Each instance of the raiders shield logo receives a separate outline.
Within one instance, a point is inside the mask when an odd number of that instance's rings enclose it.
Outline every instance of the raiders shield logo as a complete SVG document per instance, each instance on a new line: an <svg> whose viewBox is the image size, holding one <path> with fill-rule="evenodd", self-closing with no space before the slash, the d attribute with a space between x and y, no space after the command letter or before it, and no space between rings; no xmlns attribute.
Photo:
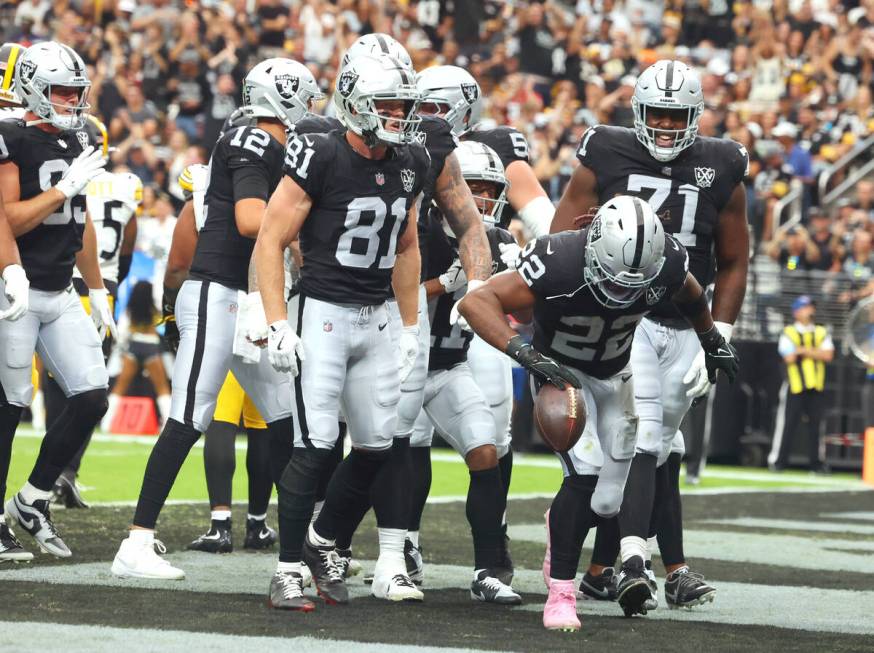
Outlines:
<svg viewBox="0 0 874 653"><path fill-rule="evenodd" d="M661 300L665 293L667 288L664 286L660 286L658 287L651 287L647 289L646 296L646 303L651 306L657 304Z"/></svg>
<svg viewBox="0 0 874 653"><path fill-rule="evenodd" d="M713 182L715 175L715 169L708 167L695 167L694 171L697 185L702 188L710 188Z"/></svg>
<svg viewBox="0 0 874 653"><path fill-rule="evenodd" d="M29 82L34 77L36 70L36 64L29 60L24 60L19 63L18 72L18 77L21 82Z"/></svg>
<svg viewBox="0 0 874 653"><path fill-rule="evenodd" d="M77 131L76 136L82 149L86 149L89 145L89 139L88 134L84 131Z"/></svg>
<svg viewBox="0 0 874 653"><path fill-rule="evenodd" d="M401 177L404 190L408 193L412 192L415 181L415 171L408 169L401 169Z"/></svg>
<svg viewBox="0 0 874 653"><path fill-rule="evenodd" d="M350 71L344 71L337 80L337 90L343 98L348 98L353 90L359 76L357 73Z"/></svg>
<svg viewBox="0 0 874 653"><path fill-rule="evenodd" d="M478 97L478 89L476 84L462 83L461 86L461 90L465 100L469 105L473 105L476 101Z"/></svg>
<svg viewBox="0 0 874 653"><path fill-rule="evenodd" d="M276 90L283 99L288 100L292 98L299 88L299 78L288 74L281 75L278 75L275 79Z"/></svg>

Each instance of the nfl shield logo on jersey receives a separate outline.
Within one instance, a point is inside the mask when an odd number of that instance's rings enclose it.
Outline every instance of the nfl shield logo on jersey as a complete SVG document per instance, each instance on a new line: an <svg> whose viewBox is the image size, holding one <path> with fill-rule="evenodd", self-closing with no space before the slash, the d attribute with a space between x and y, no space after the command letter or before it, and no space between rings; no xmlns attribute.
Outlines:
<svg viewBox="0 0 874 653"><path fill-rule="evenodd" d="M333 328L332 322L327 320L326 319L323 323L323 328L324 332L331 332Z"/></svg>
<svg viewBox="0 0 874 653"><path fill-rule="evenodd" d="M291 98L297 90L299 86L299 79L295 76L288 74L285 74L275 77L275 84L277 91L281 97L287 100Z"/></svg>
<svg viewBox="0 0 874 653"><path fill-rule="evenodd" d="M461 90L466 102L471 105L475 103L477 99L478 93L477 84L463 83L461 85Z"/></svg>
<svg viewBox="0 0 874 653"><path fill-rule="evenodd" d="M715 169L708 167L695 167L694 171L697 185L703 188L710 188L713 182L715 175Z"/></svg>
<svg viewBox="0 0 874 653"><path fill-rule="evenodd" d="M357 73L350 71L346 71L342 73L337 81L337 91L345 98L349 96L353 90L359 76Z"/></svg>
<svg viewBox="0 0 874 653"><path fill-rule="evenodd" d="M660 286L658 287L651 287L647 289L646 298L647 304L651 306L657 304L661 300L665 293L667 288L664 286Z"/></svg>
<svg viewBox="0 0 874 653"><path fill-rule="evenodd" d="M407 193L412 192L415 181L415 172L410 169L401 169L401 176L404 189Z"/></svg>
<svg viewBox="0 0 874 653"><path fill-rule="evenodd" d="M76 134L78 140L83 150L88 147L89 143L89 139L88 134L84 131L77 131Z"/></svg>
<svg viewBox="0 0 874 653"><path fill-rule="evenodd" d="M375 178L376 184L382 186L385 182L385 178L383 172L379 172L375 174Z"/></svg>

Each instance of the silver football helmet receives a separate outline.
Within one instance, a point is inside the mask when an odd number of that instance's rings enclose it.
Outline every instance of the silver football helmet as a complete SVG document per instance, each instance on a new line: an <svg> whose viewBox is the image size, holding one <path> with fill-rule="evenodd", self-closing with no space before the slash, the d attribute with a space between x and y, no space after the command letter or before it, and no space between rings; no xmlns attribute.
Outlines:
<svg viewBox="0 0 874 653"><path fill-rule="evenodd" d="M427 68L417 76L417 87L421 96L420 112L438 116L449 122L455 135L459 136L468 131L474 123L474 108L479 106L481 90L478 84L471 74L461 67L444 65Z"/></svg>
<svg viewBox="0 0 874 653"><path fill-rule="evenodd" d="M85 123L87 113L90 105L86 102L91 85L84 62L72 48L57 42L49 41L34 44L22 53L15 68L15 79L16 89L25 107L39 118L36 122L49 123L60 130L81 129ZM78 89L78 97L75 106L56 104L51 101L52 87L70 87Z"/></svg>
<svg viewBox="0 0 874 653"><path fill-rule="evenodd" d="M584 277L597 300L606 307L619 308L628 306L635 302L659 274L664 263L665 234L661 222L648 202L637 197L620 195L613 198L599 208L588 230L586 244Z"/></svg>
<svg viewBox="0 0 874 653"><path fill-rule="evenodd" d="M314 77L308 68L299 62L285 58L272 58L260 62L250 70L245 79L242 92L243 105L234 119L239 122L241 118L255 119L262 117L278 119L289 129L307 115L314 101L324 98Z"/></svg>
<svg viewBox="0 0 874 653"><path fill-rule="evenodd" d="M415 84L415 76L396 59L386 54L358 56L340 68L336 81L336 87L333 98L338 118L351 131L363 137L370 148L380 144L404 144L416 142L417 128L421 120L417 115L419 96ZM404 109L403 116L391 116L379 112L377 104L386 101L402 101Z"/></svg>
<svg viewBox="0 0 874 653"><path fill-rule="evenodd" d="M415 73L411 58L407 50L398 41L388 34L380 33L370 33L361 37L344 53L341 63L341 68L346 66L351 60L363 55L372 55L387 54L395 58L411 72Z"/></svg>
<svg viewBox="0 0 874 653"><path fill-rule="evenodd" d="M497 153L491 148L483 143L472 141L463 141L455 151L460 167L462 175L466 181L482 181L494 183L496 190L496 195L494 199L481 195L473 194L485 222L489 224L496 224L500 222L502 212L507 203L506 196L509 183L506 177L504 167Z"/></svg>
<svg viewBox="0 0 874 653"><path fill-rule="evenodd" d="M686 148L692 145L698 133L698 123L704 108L704 102L701 84L697 73L681 61L671 60L660 60L646 69L637 80L631 102L634 118L634 125L637 137L655 159L662 162L673 160ZM647 112L654 108L663 109L685 110L687 119L685 128L673 130L659 129L647 126Z"/></svg>

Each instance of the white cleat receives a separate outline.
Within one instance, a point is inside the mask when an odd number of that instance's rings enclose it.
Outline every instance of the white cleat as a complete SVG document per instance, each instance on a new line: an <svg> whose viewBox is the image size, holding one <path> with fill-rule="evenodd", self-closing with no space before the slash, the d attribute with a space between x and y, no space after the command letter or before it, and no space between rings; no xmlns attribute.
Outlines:
<svg viewBox="0 0 874 653"><path fill-rule="evenodd" d="M19 493L7 501L5 508L9 517L16 520L19 526L33 537L42 551L60 558L71 558L72 553L60 536L51 519L49 499L36 500L31 504L25 502Z"/></svg>
<svg viewBox="0 0 874 653"><path fill-rule="evenodd" d="M393 601L424 601L424 595L410 579L404 571L398 570L394 573L377 569L374 574L371 590L372 595L378 598Z"/></svg>
<svg viewBox="0 0 874 653"><path fill-rule="evenodd" d="M145 538L141 540L133 540L129 537L122 541L111 567L112 574L120 578L134 578L164 580L182 580L186 577L184 571L171 565L167 560L161 557L158 553L166 553L166 549L161 540Z"/></svg>

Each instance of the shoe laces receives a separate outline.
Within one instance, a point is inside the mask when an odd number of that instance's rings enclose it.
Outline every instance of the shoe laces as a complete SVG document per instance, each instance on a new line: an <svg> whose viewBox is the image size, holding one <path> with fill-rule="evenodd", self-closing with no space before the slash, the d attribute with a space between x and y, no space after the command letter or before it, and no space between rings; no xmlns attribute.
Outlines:
<svg viewBox="0 0 874 653"><path fill-rule="evenodd" d="M486 575L487 576L477 579L481 584L488 588L496 591L500 591L507 587L504 583L494 576Z"/></svg>
<svg viewBox="0 0 874 653"><path fill-rule="evenodd" d="M303 585L301 575L290 572L277 572L277 581L283 598L288 599L299 598L302 594Z"/></svg>
<svg viewBox="0 0 874 653"><path fill-rule="evenodd" d="M343 582L344 578L344 571L342 567L342 563L339 556L334 548L326 548L324 549L319 549L319 553L323 567L325 571L325 575L332 581L339 582Z"/></svg>
<svg viewBox="0 0 874 653"><path fill-rule="evenodd" d="M163 542L156 538L153 540L153 544L150 548L156 557L159 557L159 554L162 555L166 554L167 549ZM159 558L163 561L166 562L163 558Z"/></svg>
<svg viewBox="0 0 874 653"><path fill-rule="evenodd" d="M407 575L401 574L396 574L392 579L393 583L398 586L406 588L415 589L415 585Z"/></svg>
<svg viewBox="0 0 874 653"><path fill-rule="evenodd" d="M686 588L694 588L706 584L703 575L699 573L690 571L688 570L676 572L676 577L678 584L683 586Z"/></svg>
<svg viewBox="0 0 874 653"><path fill-rule="evenodd" d="M42 528L46 529L54 537L59 537L58 532L51 518L50 505L48 500L43 500L40 502L34 502L32 505L40 514L39 518ZM44 504L44 508L37 504L42 503Z"/></svg>

